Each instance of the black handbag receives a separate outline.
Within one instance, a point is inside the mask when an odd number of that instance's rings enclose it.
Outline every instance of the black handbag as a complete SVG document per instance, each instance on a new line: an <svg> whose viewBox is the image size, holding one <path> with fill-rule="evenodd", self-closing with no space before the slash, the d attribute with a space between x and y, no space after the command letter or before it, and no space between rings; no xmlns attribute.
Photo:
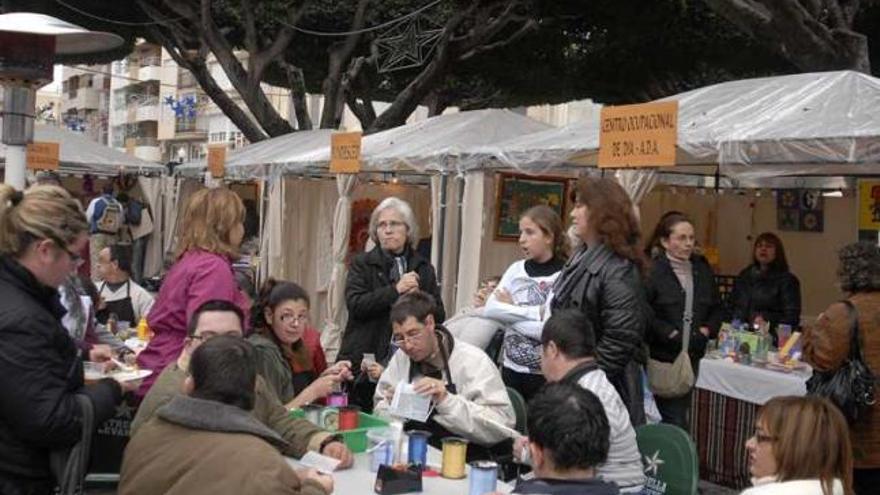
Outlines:
<svg viewBox="0 0 880 495"><path fill-rule="evenodd" d="M855 423L868 407L872 406L875 402L874 394L875 378L873 373L864 361L860 341L858 318L858 312L854 305L848 300L843 300L849 311L851 336L850 343L850 351L847 359L837 370L822 372L815 372L807 383L808 394L824 397L830 400L839 408L850 423Z"/></svg>

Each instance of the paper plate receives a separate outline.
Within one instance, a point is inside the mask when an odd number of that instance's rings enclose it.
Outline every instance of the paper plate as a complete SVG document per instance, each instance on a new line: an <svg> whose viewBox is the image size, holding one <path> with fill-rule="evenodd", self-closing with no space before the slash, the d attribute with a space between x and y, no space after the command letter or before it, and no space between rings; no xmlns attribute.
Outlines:
<svg viewBox="0 0 880 495"><path fill-rule="evenodd" d="M120 371L112 373L109 376L121 382L126 382L140 380L152 374L152 370L142 369L131 371Z"/></svg>

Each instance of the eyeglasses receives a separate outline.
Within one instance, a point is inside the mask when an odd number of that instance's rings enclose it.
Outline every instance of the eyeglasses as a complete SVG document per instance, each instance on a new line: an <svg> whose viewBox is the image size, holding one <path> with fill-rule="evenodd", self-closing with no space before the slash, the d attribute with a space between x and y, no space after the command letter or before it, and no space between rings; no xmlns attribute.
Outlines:
<svg viewBox="0 0 880 495"><path fill-rule="evenodd" d="M421 330L415 330L405 334L393 334L391 340L392 343L399 346L405 342L414 342L418 341L422 339L423 333Z"/></svg>
<svg viewBox="0 0 880 495"><path fill-rule="evenodd" d="M290 314L285 314L280 317L281 322L285 324L289 324L294 323L298 325L306 323L309 319L308 315L300 315L298 316Z"/></svg>
<svg viewBox="0 0 880 495"><path fill-rule="evenodd" d="M760 430L756 430L753 436L758 443L767 443L776 441L778 437L769 435Z"/></svg>
<svg viewBox="0 0 880 495"><path fill-rule="evenodd" d="M402 227L406 225L404 222L396 221L382 221L377 224L377 229L390 229L395 230Z"/></svg>
<svg viewBox="0 0 880 495"><path fill-rule="evenodd" d="M80 255L70 250L66 245L66 244L57 239L49 239L60 249L66 252L70 258L71 262L77 267L81 266L84 262L84 258Z"/></svg>

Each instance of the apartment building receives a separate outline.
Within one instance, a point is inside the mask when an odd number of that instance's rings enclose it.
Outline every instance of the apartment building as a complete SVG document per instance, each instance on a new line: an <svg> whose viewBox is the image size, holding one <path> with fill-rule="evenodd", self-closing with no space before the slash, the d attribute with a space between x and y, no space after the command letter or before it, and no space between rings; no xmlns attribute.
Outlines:
<svg viewBox="0 0 880 495"><path fill-rule="evenodd" d="M61 72L61 99L60 106L55 111L58 125L79 133L100 144L108 145L111 77L109 65L96 65L92 66L63 66Z"/></svg>
<svg viewBox="0 0 880 495"><path fill-rule="evenodd" d="M112 71L110 105L109 145L148 161L160 162L162 157L158 135L161 108L160 97L160 87L162 79L162 48L151 43L141 42L136 45L132 53L124 59L111 63Z"/></svg>

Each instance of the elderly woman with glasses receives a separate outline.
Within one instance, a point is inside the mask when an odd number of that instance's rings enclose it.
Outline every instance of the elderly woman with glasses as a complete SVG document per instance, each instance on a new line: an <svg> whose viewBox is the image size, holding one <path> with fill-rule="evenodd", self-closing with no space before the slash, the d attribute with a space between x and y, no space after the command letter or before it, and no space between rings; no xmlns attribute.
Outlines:
<svg viewBox="0 0 880 495"><path fill-rule="evenodd" d="M371 215L368 234L376 246L370 251L353 258L347 280L345 295L349 316L338 359L352 362L353 369L360 369L364 354L371 354L377 363L387 363L391 353L391 324L389 318L391 307L402 295L418 290L428 293L438 302L435 321L445 321L445 315L434 269L429 261L420 256L414 248L419 238L419 231L412 209L408 203L396 197L388 197L375 208ZM356 402L364 408L372 408L372 388L366 387L362 394L357 394Z"/></svg>
<svg viewBox="0 0 880 495"><path fill-rule="evenodd" d="M280 400L290 407L298 407L326 397L343 381L351 379L350 365L349 361L341 361L328 368L320 340L320 334L309 325L310 304L308 295L303 288L294 283L269 279L262 288L253 312L255 334L248 338L254 346L258 370Z"/></svg>

